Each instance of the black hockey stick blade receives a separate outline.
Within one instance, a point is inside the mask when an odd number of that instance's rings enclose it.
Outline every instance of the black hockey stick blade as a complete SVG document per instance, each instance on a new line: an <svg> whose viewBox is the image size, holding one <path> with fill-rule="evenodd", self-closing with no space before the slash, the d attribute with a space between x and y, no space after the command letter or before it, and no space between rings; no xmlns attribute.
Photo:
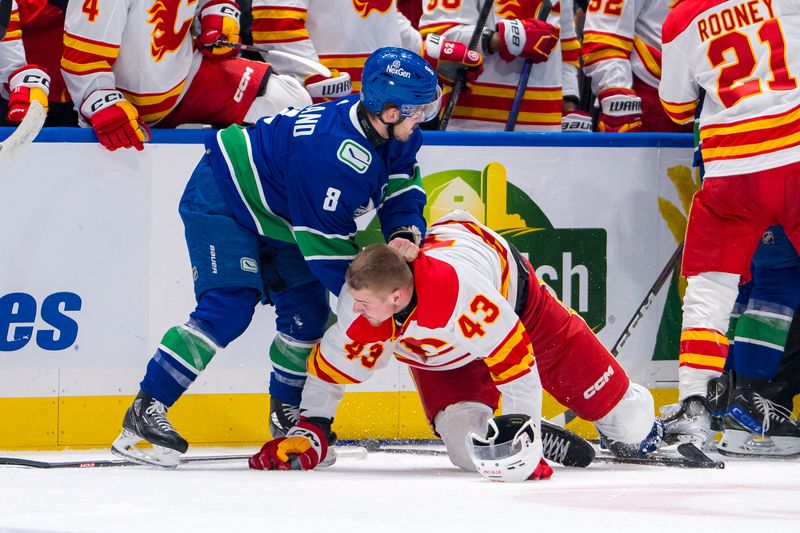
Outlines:
<svg viewBox="0 0 800 533"><path fill-rule="evenodd" d="M593 462L600 464L622 464L644 466L656 466L701 469L723 469L725 466L724 462L714 460L706 455L692 444L685 443L678 446L678 455L674 456L658 455L643 457L619 457L611 455L598 455Z"/></svg>
<svg viewBox="0 0 800 533"><path fill-rule="evenodd" d="M689 443L685 443L678 445L677 450L679 454L688 460L693 461L699 464L703 464L702 468L712 468L725 469L725 464L721 461L715 461L698 448L695 444Z"/></svg>

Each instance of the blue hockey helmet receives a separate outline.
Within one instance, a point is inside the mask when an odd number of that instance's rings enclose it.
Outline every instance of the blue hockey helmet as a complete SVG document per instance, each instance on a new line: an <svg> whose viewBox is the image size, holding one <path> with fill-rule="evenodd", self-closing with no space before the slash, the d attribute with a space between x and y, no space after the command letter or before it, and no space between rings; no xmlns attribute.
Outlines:
<svg viewBox="0 0 800 533"><path fill-rule="evenodd" d="M363 69L360 99L365 108L375 114L380 114L387 103L398 107L402 116L423 122L433 119L438 113L441 102L441 89L438 85L436 73L431 65L420 56L406 49L395 47L385 47L376 50L367 58Z"/></svg>

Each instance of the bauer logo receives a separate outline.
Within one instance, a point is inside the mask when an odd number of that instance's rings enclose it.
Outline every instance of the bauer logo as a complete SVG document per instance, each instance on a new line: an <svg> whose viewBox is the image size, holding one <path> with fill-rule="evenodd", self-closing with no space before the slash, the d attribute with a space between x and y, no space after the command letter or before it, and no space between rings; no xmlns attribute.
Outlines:
<svg viewBox="0 0 800 533"><path fill-rule="evenodd" d="M491 163L481 170L448 170L424 177L422 181L428 200L424 213L429 224L456 209L467 211L516 246L534 265L537 275L564 304L578 312L596 333L606 325L606 230L602 228L555 228L543 210L523 191L508 181L505 168L500 163ZM360 246L383 240L377 222L373 221L357 239Z"/></svg>
<svg viewBox="0 0 800 533"><path fill-rule="evenodd" d="M65 350L73 345L77 338L79 328L75 316L82 306L82 300L77 294L69 292L58 292L45 297L40 302L31 294L20 292L4 294L0 299L0 352L10 352L20 350L32 342L41 349L51 351Z"/></svg>

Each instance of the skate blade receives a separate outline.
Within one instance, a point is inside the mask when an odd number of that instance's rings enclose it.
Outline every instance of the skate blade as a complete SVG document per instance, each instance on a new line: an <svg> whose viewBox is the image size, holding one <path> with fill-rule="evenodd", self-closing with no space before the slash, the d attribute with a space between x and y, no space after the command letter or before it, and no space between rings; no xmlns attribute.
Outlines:
<svg viewBox="0 0 800 533"><path fill-rule="evenodd" d="M790 458L800 455L800 439L792 437L772 437L753 434L747 431L735 430L726 430L716 449L723 455L737 457L763 457Z"/></svg>
<svg viewBox="0 0 800 533"><path fill-rule="evenodd" d="M153 444L153 453L148 453L143 450L136 447L136 444L143 440L137 435L125 429L122 432L112 444L111 451L112 453L129 461L148 466L154 466L167 469L174 469L179 465L181 454L174 450Z"/></svg>

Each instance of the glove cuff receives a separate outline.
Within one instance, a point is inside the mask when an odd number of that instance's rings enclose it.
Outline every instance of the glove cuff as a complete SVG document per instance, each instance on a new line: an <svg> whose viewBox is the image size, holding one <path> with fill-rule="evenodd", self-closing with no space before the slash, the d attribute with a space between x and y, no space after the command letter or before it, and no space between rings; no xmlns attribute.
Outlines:
<svg viewBox="0 0 800 533"><path fill-rule="evenodd" d="M421 232L419 228L413 224L409 226L401 226L394 229L392 231L387 239L387 243L388 243L397 238L402 238L408 240L418 246L421 244Z"/></svg>
<svg viewBox="0 0 800 533"><path fill-rule="evenodd" d="M349 73L332 70L332 77L325 77L321 75L313 75L307 78L304 83L306 90L312 98L337 98L348 95L352 93L352 82Z"/></svg>
<svg viewBox="0 0 800 533"><path fill-rule="evenodd" d="M127 102L124 96L119 90L97 90L91 93L80 106L80 113L89 120L95 114L102 110L122 102Z"/></svg>
<svg viewBox="0 0 800 533"><path fill-rule="evenodd" d="M241 18L241 13L239 4L229 0L216 0L205 5L201 11L201 16L216 15L234 18L239 22Z"/></svg>
<svg viewBox="0 0 800 533"><path fill-rule="evenodd" d="M309 440L313 449L317 453L318 461L316 462L321 462L326 457L328 449L328 434L330 434L330 423L329 419L319 418L307 419L301 417L300 422L288 431L286 437L300 436ZM327 425L326 428L321 426Z"/></svg>
<svg viewBox="0 0 800 533"><path fill-rule="evenodd" d="M638 97L633 90L625 88L611 88L602 90L598 95L598 99L600 104L602 114L611 117L623 117L641 115L642 109L641 98Z"/></svg>
<svg viewBox="0 0 800 533"><path fill-rule="evenodd" d="M34 64L27 64L11 73L8 79L8 87L10 92L18 87L38 88L44 91L45 95L49 95L50 81L49 75L41 68Z"/></svg>

